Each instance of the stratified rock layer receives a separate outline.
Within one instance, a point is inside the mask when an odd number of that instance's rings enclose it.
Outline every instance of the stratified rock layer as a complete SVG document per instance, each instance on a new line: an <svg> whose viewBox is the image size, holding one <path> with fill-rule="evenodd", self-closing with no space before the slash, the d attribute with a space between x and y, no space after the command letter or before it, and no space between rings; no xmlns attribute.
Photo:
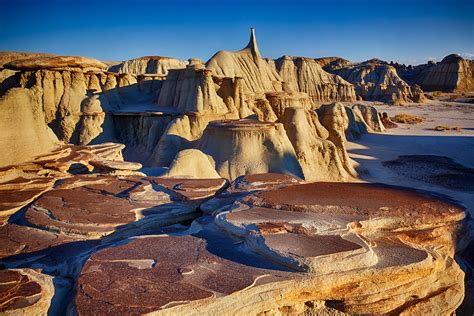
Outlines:
<svg viewBox="0 0 474 316"><path fill-rule="evenodd" d="M415 75L413 79L426 91L464 92L474 91L474 62L472 61L466 60L455 54L445 56L440 62L433 65L426 65L419 75Z"/></svg>
<svg viewBox="0 0 474 316"><path fill-rule="evenodd" d="M364 63L341 67L328 65L325 69L330 72L340 76L355 86L357 95L366 100L381 101L393 104L401 104L413 102L423 102L424 98L423 91L417 86L408 84L398 76L396 69L393 66L381 63L377 60L371 60Z"/></svg>
<svg viewBox="0 0 474 316"><path fill-rule="evenodd" d="M90 257L84 266L78 281L78 291L75 298L76 309L80 315L101 313L204 314L245 314L276 313L315 314L322 313L375 314L395 313L405 315L416 313L431 314L448 314L453 312L463 299L463 273L453 259L457 224L464 218L463 210L452 204L408 190L379 185L331 183L291 184L288 178L277 181L274 175L246 176L248 184L255 182L257 188L270 179L274 186L248 194L248 190L229 192L226 200L216 197L217 209L215 218L203 218L193 224L192 236L152 236L129 240L124 244L100 251Z"/></svg>
<svg viewBox="0 0 474 316"><path fill-rule="evenodd" d="M101 69L105 69L107 65L95 59L85 57L77 56L54 56L52 57L33 57L25 59L14 60L4 65L5 68L15 70L28 70L51 69L57 70L72 69L78 68L79 69L96 70Z"/></svg>
<svg viewBox="0 0 474 316"><path fill-rule="evenodd" d="M146 56L142 57L124 61L118 64L109 67L108 70L112 72L123 73L130 73L138 75L143 74L154 74L163 76L167 75L170 69L174 69L185 68L187 63L184 61L169 57L157 56Z"/></svg>
<svg viewBox="0 0 474 316"><path fill-rule="evenodd" d="M324 102L345 101L356 101L356 95L354 86L338 76L325 72L322 68L314 59L301 57L294 57L284 56L274 61L277 69L284 82L285 89L292 91L299 91L307 93L314 101L320 103Z"/></svg>

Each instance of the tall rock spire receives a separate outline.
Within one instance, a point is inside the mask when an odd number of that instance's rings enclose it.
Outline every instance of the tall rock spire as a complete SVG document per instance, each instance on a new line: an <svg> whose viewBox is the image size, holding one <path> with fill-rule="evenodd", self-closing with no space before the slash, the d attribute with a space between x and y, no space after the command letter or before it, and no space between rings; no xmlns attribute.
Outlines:
<svg viewBox="0 0 474 316"><path fill-rule="evenodd" d="M259 51L256 39L255 32L255 30L252 26L251 28L251 34L249 42L245 49L250 49L251 52L254 58L254 59L259 58L261 58L261 55Z"/></svg>

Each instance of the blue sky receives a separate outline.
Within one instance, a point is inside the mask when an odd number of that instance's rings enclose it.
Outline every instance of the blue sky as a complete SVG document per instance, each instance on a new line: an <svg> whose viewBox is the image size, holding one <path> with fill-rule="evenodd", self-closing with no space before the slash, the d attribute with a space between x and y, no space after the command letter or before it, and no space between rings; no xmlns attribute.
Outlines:
<svg viewBox="0 0 474 316"><path fill-rule="evenodd" d="M45 0L0 0L0 50L30 51L47 52L59 54L89 56L104 60L122 60L147 55L173 56L182 59L193 57L207 60L218 50L237 50L245 46L248 40L250 26L255 26L260 50L265 57L276 58L283 55L305 56L309 57L338 56L355 61L360 61L375 57L412 64L424 63L428 59L438 59L450 53L461 53L474 58L474 0L428 1L424 0L374 1L355 0L321 1L236 1L153 1L137 0L133 1Z"/></svg>

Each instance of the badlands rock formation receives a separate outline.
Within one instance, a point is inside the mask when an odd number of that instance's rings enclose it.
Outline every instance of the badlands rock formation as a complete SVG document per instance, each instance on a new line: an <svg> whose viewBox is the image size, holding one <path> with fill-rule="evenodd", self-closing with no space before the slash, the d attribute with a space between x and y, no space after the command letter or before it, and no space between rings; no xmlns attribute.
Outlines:
<svg viewBox="0 0 474 316"><path fill-rule="evenodd" d="M40 57L52 57L57 55L46 53L39 53L27 52L5 51L1 51L0 54L0 68L4 68L4 65L12 61L31 58Z"/></svg>
<svg viewBox="0 0 474 316"><path fill-rule="evenodd" d="M4 149L0 159L0 166L16 164L31 160L37 155L44 154L54 149L58 142L58 139L45 123L43 112L35 106L33 93L25 89L12 89L0 98L0 120L2 128L0 135L0 147Z"/></svg>
<svg viewBox="0 0 474 316"><path fill-rule="evenodd" d="M187 62L173 58L169 57L157 56L145 56L143 57L137 58L121 62L121 63L113 65L108 68L109 71L119 73L129 73L137 75L148 74L154 74L163 76L167 76L169 69L176 69L185 68Z"/></svg>
<svg viewBox="0 0 474 316"><path fill-rule="evenodd" d="M254 29L252 28L251 33L251 37L247 46L243 49L236 52L224 51L220 51L213 56L206 64L206 68L211 69L216 76L221 77L242 77L244 89L247 92L259 93L271 91L282 91L282 80L278 73L267 64L260 54L256 40Z"/></svg>
<svg viewBox="0 0 474 316"><path fill-rule="evenodd" d="M160 59L125 61L116 74L97 60L67 56L44 56L9 60L0 71L0 145L6 150L0 159L0 313L42 315L208 314L215 315L413 314L452 315L464 298L464 274L454 259L457 242L466 222L464 209L450 201L422 192L376 184L346 182L357 180L356 166L346 151L347 140L355 141L365 133L385 131L375 107L360 103L346 105L335 100L354 101L353 86L337 76L325 73L313 58L282 58L274 63L261 57L253 29L248 46L239 52L218 52L206 64L196 59L176 68ZM373 91L393 91L391 70L386 88L379 80ZM332 66L345 63L336 59L320 61Z"/></svg>
<svg viewBox="0 0 474 316"><path fill-rule="evenodd" d="M408 84L398 76L396 69L392 66L382 63L378 60L371 60L358 64L340 67L340 65L329 64L324 68L332 73L337 74L349 82L355 85L357 95L366 100L376 100L394 104L402 104L412 102L423 102L424 98L423 91L417 86Z"/></svg>
<svg viewBox="0 0 474 316"><path fill-rule="evenodd" d="M462 271L453 259L457 230L464 216L463 210L457 206L430 196L399 188L379 185L336 183L305 183L289 175L275 174L259 174L240 177L228 186L222 179L188 179L129 176L116 177L88 171L76 176L67 171L44 172L55 165L49 156L36 173L26 164L8 172L23 173L21 183L18 178L2 183L0 190L4 197L18 197L11 187L36 188L38 179L52 179L52 186L22 212L14 213L0 229L2 243L0 281L5 290L0 301L2 312L45 314L50 310L60 313L76 313L80 315L157 313L176 314L342 313L375 314L389 313L408 314L450 314L460 305L464 294ZM85 163L83 155L103 153L108 148L91 148L79 149L83 158L73 158ZM200 211L210 214L195 220L187 231L184 225L166 226L175 223L184 223L199 216ZM29 268L41 268L41 272Z"/></svg>
<svg viewBox="0 0 474 316"><path fill-rule="evenodd" d="M94 60L63 56L11 61L1 73L6 77L1 86L5 92L17 87L28 90L33 96L28 107L38 109L36 117L50 128L60 141L78 144L95 144L108 141L126 143L125 157L140 162L147 166L169 167L179 151L189 149L199 149L198 145L209 122L215 120L252 118L268 122L281 121L287 107L301 107L307 109L305 116L311 116L311 110L317 107L312 100L347 99L344 95L352 93L352 86L345 84L335 84L343 79L326 73L315 63L303 60L299 71L298 85L283 92L283 81L278 73L261 57L253 30L248 46L240 52L219 52L205 64L193 58L185 68L169 70L168 76L151 75L117 74L104 71L104 64ZM305 179L323 179L327 180L348 178L342 169L333 176L325 172L326 176L316 175L313 171L305 173ZM332 154L321 153L326 156L324 164L339 165ZM269 160L258 161L263 167L260 172L273 171L274 167L268 166ZM223 172L219 176L234 178L245 173ZM344 158L345 170L352 170L351 162ZM311 83L319 84L319 88L310 91ZM303 85L308 88L311 98L304 91ZM300 157L299 163L305 165L304 158ZM243 172L251 172L244 168L237 168ZM329 136L319 136L323 141ZM261 148L266 147L263 138ZM300 145L290 144L290 148ZM320 165L316 160L312 165ZM302 172L293 174L303 176ZM288 64L294 65L291 59Z"/></svg>
<svg viewBox="0 0 474 316"><path fill-rule="evenodd" d="M355 101L356 97L354 86L338 76L326 72L322 68L314 59L301 57L294 57L284 56L274 61L278 72L284 81L285 89L292 91L299 91L307 93L316 103L339 101Z"/></svg>
<svg viewBox="0 0 474 316"><path fill-rule="evenodd" d="M411 70L412 74L411 73L412 80L421 86L426 91L462 92L474 91L474 61L464 59L458 55L452 54L445 57L439 62L435 64L430 64L419 66Z"/></svg>
<svg viewBox="0 0 474 316"><path fill-rule="evenodd" d="M233 180L240 175L272 172L290 174L302 178L303 174L292 146L281 123L260 122L255 120L231 120L229 121L215 121L208 124L198 144L199 149L213 158L216 164L216 170L222 177Z"/></svg>

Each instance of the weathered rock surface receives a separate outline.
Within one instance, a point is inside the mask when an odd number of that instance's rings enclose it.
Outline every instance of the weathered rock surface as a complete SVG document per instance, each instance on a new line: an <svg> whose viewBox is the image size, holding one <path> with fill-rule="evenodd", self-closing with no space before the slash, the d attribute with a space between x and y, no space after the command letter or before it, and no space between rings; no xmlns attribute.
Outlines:
<svg viewBox="0 0 474 316"><path fill-rule="evenodd" d="M171 70L163 84L157 102L161 106L174 107L178 113L209 112L219 114L223 114L229 112L229 110L222 99L217 94L210 70L203 68L203 65L193 65L186 66L186 69L175 70Z"/></svg>
<svg viewBox="0 0 474 316"><path fill-rule="evenodd" d="M276 69L284 81L284 88L291 91L299 91L307 93L314 101L318 103L340 101L356 101L356 95L354 86L338 76L333 74L327 73L315 60L310 58L283 56L275 61Z"/></svg>
<svg viewBox="0 0 474 316"><path fill-rule="evenodd" d="M116 174L128 175L133 174L143 175L129 169L135 169L139 167L137 163L124 162L121 151L125 145L119 144L107 143L102 145L82 146L64 145L60 146L50 153L36 157L33 161L6 167L0 169L0 223L8 221L11 216L45 192L51 189L57 180L68 178L75 174L81 173L85 174L89 173Z"/></svg>
<svg viewBox="0 0 474 316"><path fill-rule="evenodd" d="M8 269L4 270L0 270L0 286L1 290L0 301L0 312L4 315L47 315L51 300L54 294L54 289L52 277L40 273L31 269Z"/></svg>
<svg viewBox="0 0 474 316"><path fill-rule="evenodd" d="M45 193L26 209L25 218L28 223L39 228L72 236L80 235L90 238L96 238L107 235L121 229L136 229L138 225L143 228L152 225L160 227L174 224L195 218L197 214L194 206L179 203L180 197L169 190L158 187L154 187L152 183L144 179L120 179L113 177L100 176L100 178L94 177L88 177L77 179L69 179L52 190Z"/></svg>
<svg viewBox="0 0 474 316"><path fill-rule="evenodd" d="M217 172L215 168L215 163L213 159L209 156L205 154L201 151L196 149L186 149L179 152L171 164L168 171L166 172L166 176L171 177L186 177L206 179L221 178L221 177Z"/></svg>
<svg viewBox="0 0 474 316"><path fill-rule="evenodd" d="M309 181L327 180L336 181L342 181L347 180L350 176L347 170L353 170L349 160L344 162L348 164L345 169L339 155L338 150L332 142L327 140L329 133L319 122L318 117L316 113L302 108L286 108L285 113L281 121L283 124L289 139L293 146L297 158L300 164L305 179Z"/></svg>
<svg viewBox="0 0 474 316"><path fill-rule="evenodd" d="M3 68L3 64L4 65L12 61L25 59L39 57L52 57L57 55L46 53L22 52L10 51L2 51L4 52L0 52L0 68Z"/></svg>
<svg viewBox="0 0 474 316"><path fill-rule="evenodd" d="M452 54L445 57L439 62L432 65L428 64L412 69L413 74L411 74L412 79L423 88L424 91L467 92L474 90L474 62L463 58L456 54Z"/></svg>
<svg viewBox="0 0 474 316"><path fill-rule="evenodd" d="M279 123L261 122L254 120L229 120L227 121L216 121L209 123L197 146L200 150L214 159L217 171L221 177L232 180L242 175L248 174L274 172L290 174L299 177L303 177L302 171L297 159L293 148L287 136L283 125Z"/></svg>
<svg viewBox="0 0 474 316"><path fill-rule="evenodd" d="M254 93L259 93L271 91L282 91L282 80L278 73L268 65L262 57L258 48L254 31L252 27L251 36L248 44L244 49L235 52L225 51L220 51L213 56L206 64L206 68L211 69L216 76L221 77L239 77L243 78L243 83L244 91Z"/></svg>
<svg viewBox="0 0 474 316"><path fill-rule="evenodd" d="M325 69L330 72L340 76L355 86L357 95L366 100L376 100L394 104L401 104L413 102L424 102L424 96L423 92L417 85L410 85L398 76L396 69L392 66L385 63L381 63L377 60L370 60L363 63L340 67L340 65L328 65Z"/></svg>
<svg viewBox="0 0 474 316"><path fill-rule="evenodd" d="M106 69L107 65L95 59L85 57L77 56L55 56L51 57L35 57L24 59L14 60L8 63L4 64L4 68L15 70L36 70L45 69L58 70L75 69L77 68L83 70L101 70Z"/></svg>
<svg viewBox="0 0 474 316"><path fill-rule="evenodd" d="M1 127L0 140L0 147L4 149L0 159L0 166L10 165L32 160L35 156L49 152L59 145L56 137L45 123L41 110L35 106L33 93L25 89L11 89L4 96L0 98L0 123Z"/></svg>
<svg viewBox="0 0 474 316"><path fill-rule="evenodd" d="M222 205L235 204L231 211L223 211L214 218L204 218L195 222L192 236L152 236L129 240L124 244L97 252L85 263L78 281L78 291L75 298L75 307L80 315L100 313L133 313L172 314L201 313L205 314L312 313L359 313L372 314L389 313L410 314L414 313L443 314L453 312L461 302L463 295L463 273L453 259L455 230L464 213L459 207L431 197L393 187L362 184L313 183L284 186L273 190L260 191L232 201L217 198ZM253 179L258 182L268 179L265 174ZM376 197L367 201L367 195Z"/></svg>
<svg viewBox="0 0 474 316"><path fill-rule="evenodd" d="M167 76L169 69L176 69L185 68L188 62L169 57L157 56L144 56L142 57L124 61L118 64L110 66L108 69L108 71L120 73L129 73L138 75L145 74L154 74L163 76Z"/></svg>
<svg viewBox="0 0 474 316"><path fill-rule="evenodd" d="M328 67L341 68L339 67L347 66L351 64L351 62L343 58L337 57L323 57L319 58L315 58L315 61L325 69Z"/></svg>
<svg viewBox="0 0 474 316"><path fill-rule="evenodd" d="M361 104L356 104L351 107L354 114L361 122L365 123L366 127L369 132L375 131L377 132L381 132L385 131L384 125L383 125L377 110L373 106Z"/></svg>
<svg viewBox="0 0 474 316"><path fill-rule="evenodd" d="M213 242L200 238L191 236L171 237L150 237L131 240L125 245L116 247L99 252L94 255L86 262L78 282L78 293L75 299L76 308L79 315L83 315L119 313L142 314L192 301L207 299L230 294L253 286L256 282L261 283L268 279L284 279L284 273L270 276L268 270L244 265L224 258L215 254L210 248ZM232 251L228 243L222 251ZM118 285L110 288L109 283L114 283Z"/></svg>

